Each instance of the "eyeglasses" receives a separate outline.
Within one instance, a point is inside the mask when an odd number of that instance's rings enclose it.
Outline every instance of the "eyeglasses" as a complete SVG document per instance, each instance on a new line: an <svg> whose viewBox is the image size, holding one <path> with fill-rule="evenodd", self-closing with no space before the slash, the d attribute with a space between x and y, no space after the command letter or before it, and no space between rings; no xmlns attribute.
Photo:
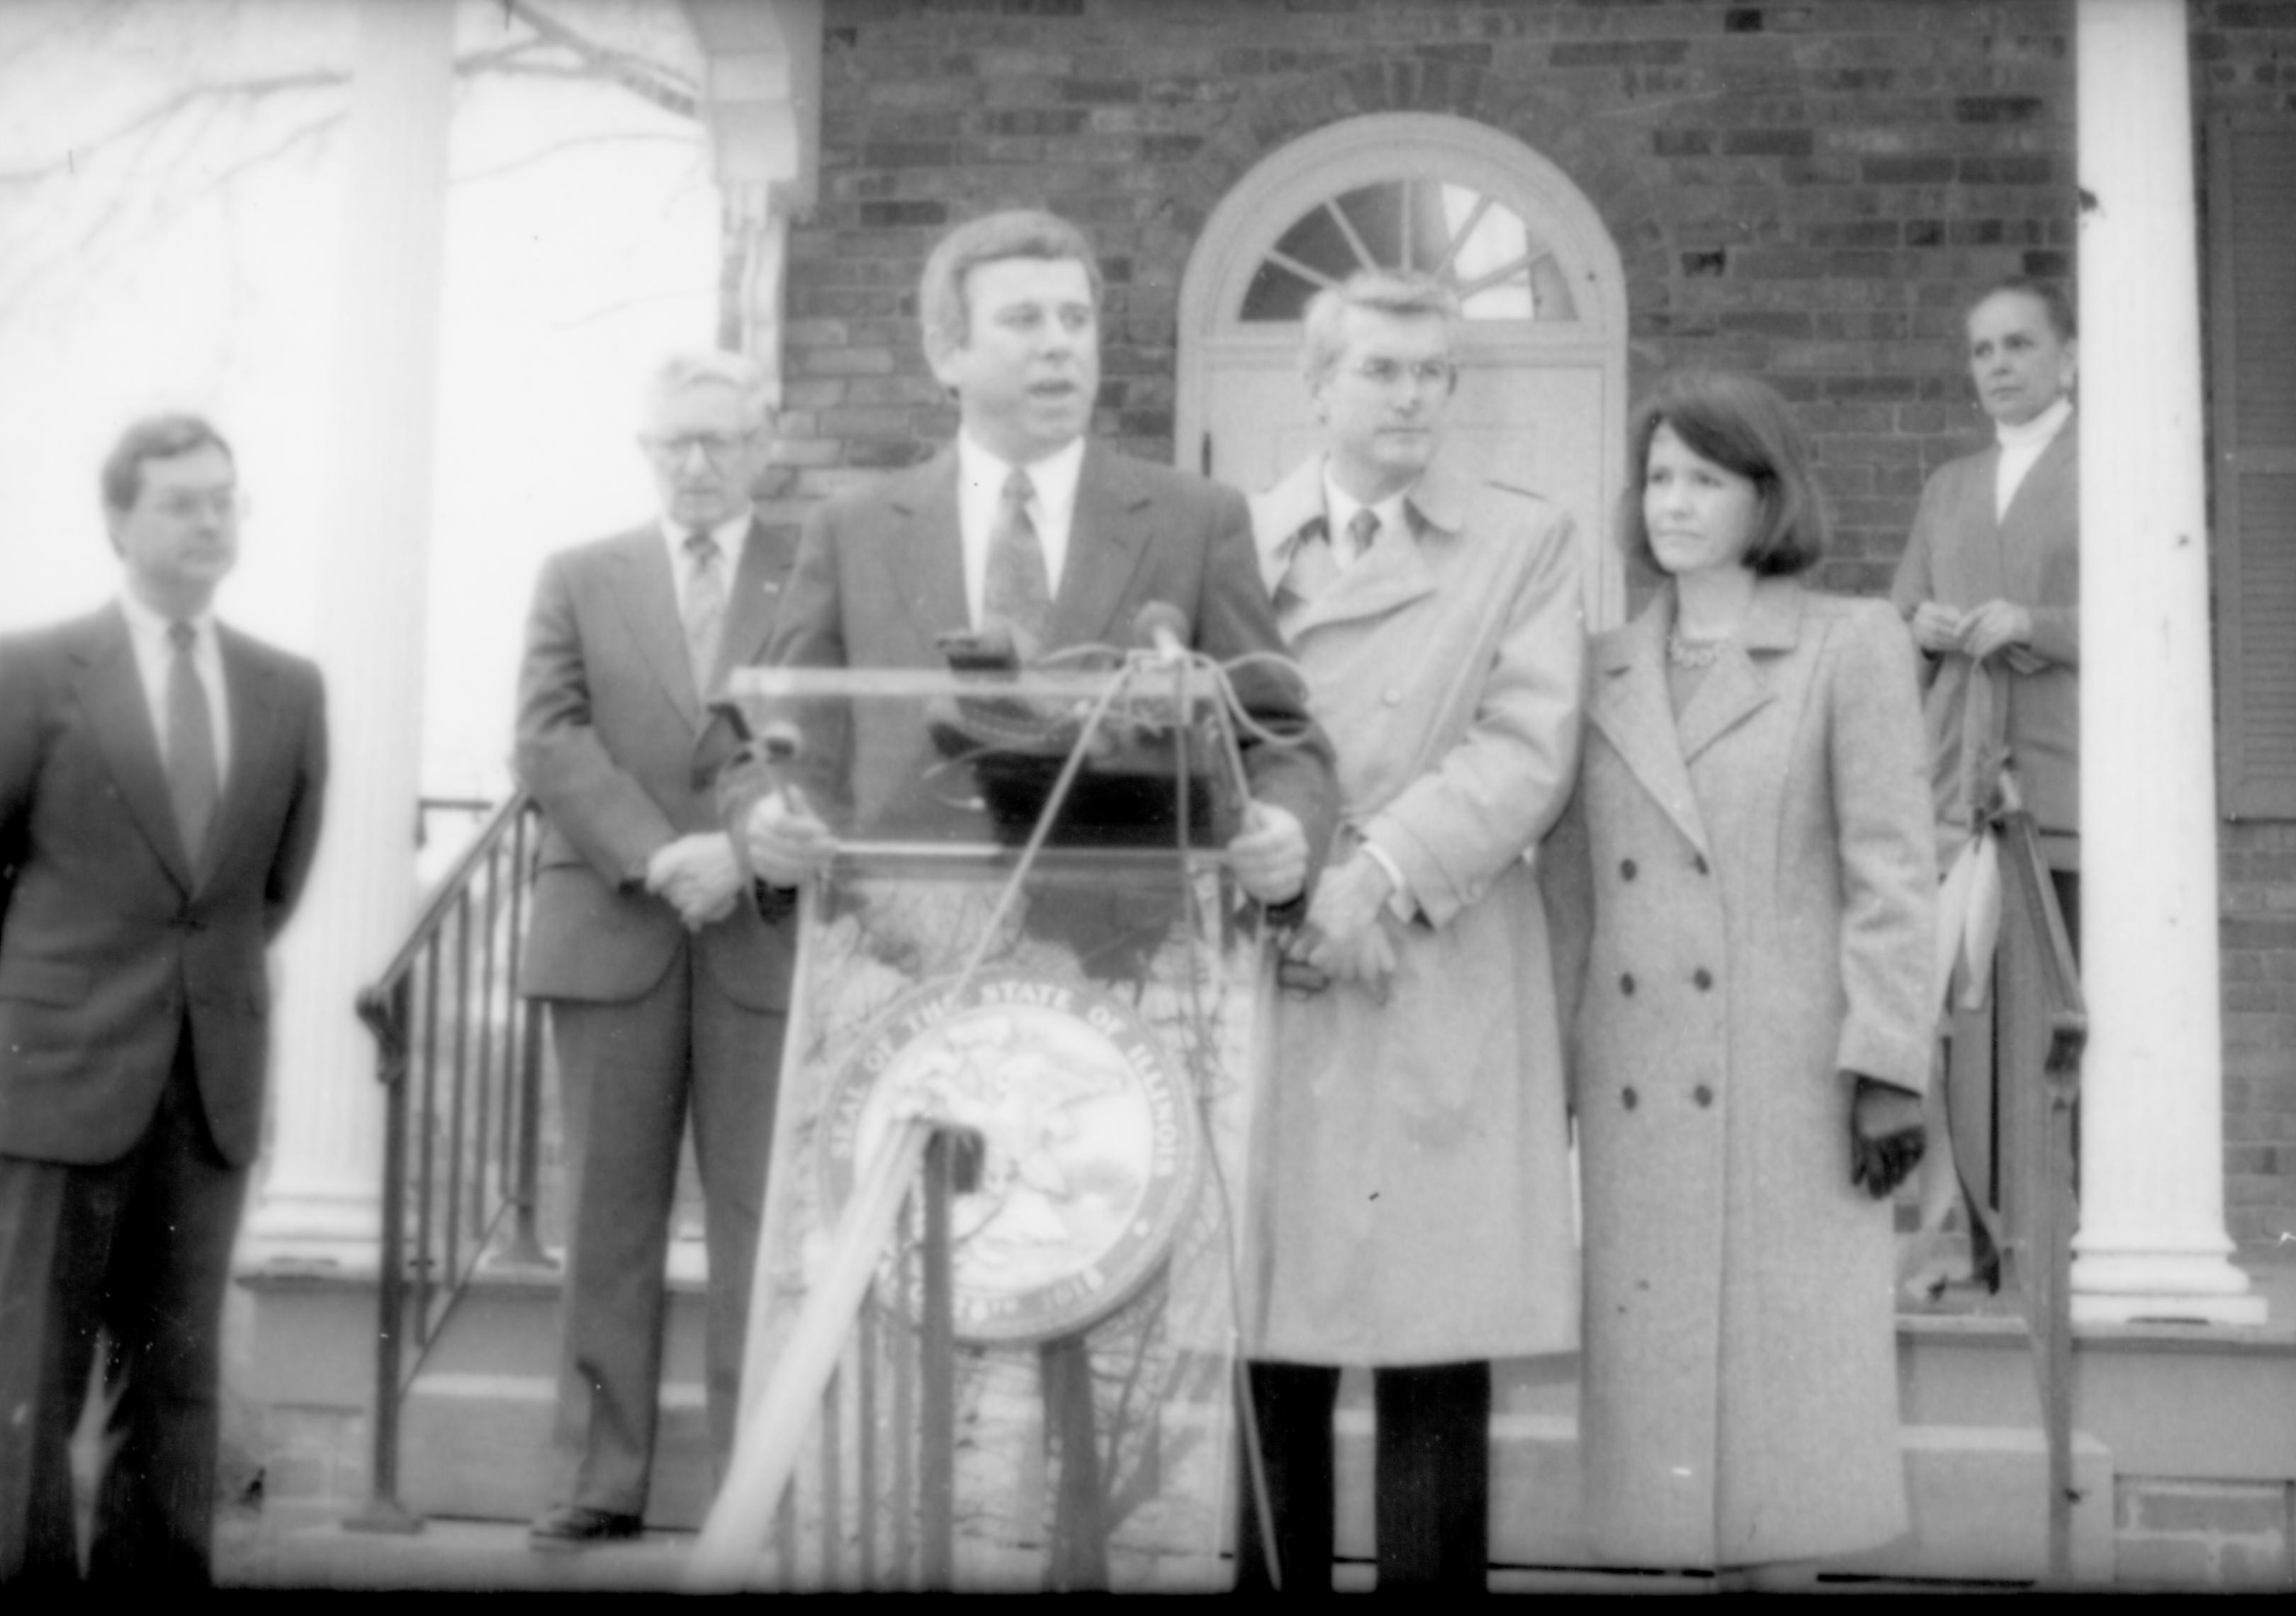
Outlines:
<svg viewBox="0 0 2296 1616"><path fill-rule="evenodd" d="M1353 367L1353 373L1375 388L1392 390L1406 376L1423 387L1433 390L1448 388L1457 373L1456 365L1448 360L1426 360L1407 365L1381 357L1363 360Z"/></svg>
<svg viewBox="0 0 2296 1616"><path fill-rule="evenodd" d="M173 490L154 496L149 509L171 521L190 522L206 514L221 522L245 518L251 505L246 495L235 489L226 488L204 494L185 490Z"/></svg>
<svg viewBox="0 0 2296 1616"><path fill-rule="evenodd" d="M722 468L750 444L755 433L732 437L712 434L689 434L666 438L643 433L639 440L648 454L666 466L682 463L693 450L699 448L709 463Z"/></svg>

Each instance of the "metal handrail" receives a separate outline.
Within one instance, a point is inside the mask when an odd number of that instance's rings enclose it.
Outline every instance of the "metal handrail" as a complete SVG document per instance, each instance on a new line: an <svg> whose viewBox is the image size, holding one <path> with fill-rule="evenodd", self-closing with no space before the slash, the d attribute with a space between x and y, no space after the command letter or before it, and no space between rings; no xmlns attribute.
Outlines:
<svg viewBox="0 0 2296 1616"><path fill-rule="evenodd" d="M2033 1354L2047 1451L2049 1565L2054 1579L2070 1576L2070 1511L2080 1497L2072 1475L2073 1388L2070 1290L2070 1243L2075 1226L2074 1115L2089 1023L2070 939L2046 869L2033 818L2012 798L1994 818L2004 869L1997 1003L2003 1103L2017 1144L2009 1163L2025 1190L2004 1252L2016 1275ZM2023 1082L2024 1061L2038 1055L2039 1083Z"/></svg>
<svg viewBox="0 0 2296 1616"><path fill-rule="evenodd" d="M357 995L357 1010L378 1043L377 1076L385 1091L383 1205L369 1504L347 1524L368 1530L414 1531L422 1525L398 1500L400 1415L406 1394L484 1261L497 1267L554 1267L539 1242L541 1050L539 1006L516 995L537 807L521 792L497 807L430 895L382 974Z"/></svg>

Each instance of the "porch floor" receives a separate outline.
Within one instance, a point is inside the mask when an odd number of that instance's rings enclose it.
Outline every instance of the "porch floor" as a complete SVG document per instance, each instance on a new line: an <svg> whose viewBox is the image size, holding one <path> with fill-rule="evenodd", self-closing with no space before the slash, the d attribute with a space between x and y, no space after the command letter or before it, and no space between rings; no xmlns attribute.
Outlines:
<svg viewBox="0 0 2296 1616"><path fill-rule="evenodd" d="M544 1554L529 1548L524 1522L433 1519L412 1535L396 1536L346 1530L340 1510L275 1504L268 1509L236 1506L218 1522L217 1572L226 1586L279 1587L559 1589L580 1591L658 1590L676 1587L694 1540L691 1532L654 1530L637 1542L576 1553ZM2246 1349L2296 1355L2296 1244L2285 1249L2243 1251L2236 1259L2269 1307L2269 1322L2261 1327L2108 1326L2095 1333L2107 1335L2130 1330L2222 1341L2237 1333ZM1695 1575L1614 1572L1574 1566L1494 1565L1489 1586L1497 1592L1711 1593L1713 1579ZM1908 1344L1971 1335L1991 1337L2012 1329L2018 1300L1964 1284L1948 1285L1936 1300L1904 1307L1900 1327ZM1937 1579L1826 1576L1818 1587L1829 1592L1987 1591L2033 1587L2031 1579ZM1372 1567L1343 1559L1333 1571L1341 1592L1371 1587ZM2123 1589L2136 1585L2125 1561L2114 1585Z"/></svg>

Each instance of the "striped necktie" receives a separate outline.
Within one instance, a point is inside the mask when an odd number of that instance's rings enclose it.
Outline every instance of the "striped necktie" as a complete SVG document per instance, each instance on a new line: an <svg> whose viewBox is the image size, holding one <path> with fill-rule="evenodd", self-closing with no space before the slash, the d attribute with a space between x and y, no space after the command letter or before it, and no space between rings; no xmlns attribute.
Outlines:
<svg viewBox="0 0 2296 1616"><path fill-rule="evenodd" d="M1011 633L1020 661L1033 661L1042 643L1051 610L1049 578L1043 546L1027 510L1034 488L1025 471L1014 469L1006 480L989 536L983 599L983 628L1000 624Z"/></svg>
<svg viewBox="0 0 2296 1616"><path fill-rule="evenodd" d="M689 537L685 544L693 562L683 610L691 668L697 695L707 696L720 641L727 600L727 588L720 548L710 533L702 530Z"/></svg>

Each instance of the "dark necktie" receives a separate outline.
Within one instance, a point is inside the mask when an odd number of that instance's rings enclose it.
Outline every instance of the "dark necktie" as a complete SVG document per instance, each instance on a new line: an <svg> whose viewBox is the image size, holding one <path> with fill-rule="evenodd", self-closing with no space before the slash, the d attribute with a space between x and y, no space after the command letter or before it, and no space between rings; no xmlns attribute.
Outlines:
<svg viewBox="0 0 2296 1616"><path fill-rule="evenodd" d="M989 537L983 600L983 627L1002 626L1011 633L1016 653L1023 663L1033 660L1042 642L1050 614L1051 595L1043 546L1026 508L1034 489L1026 472L1015 468L1006 480Z"/></svg>
<svg viewBox="0 0 2296 1616"><path fill-rule="evenodd" d="M1379 517L1368 507L1361 507L1352 518L1348 529L1351 545L1349 554L1350 564L1366 554L1375 539L1379 528Z"/></svg>
<svg viewBox="0 0 2296 1616"><path fill-rule="evenodd" d="M190 622L179 620L168 624L168 636L173 647L167 684L168 744L167 769L171 798L186 850L195 867L201 860L217 802L219 784L212 719L208 695L192 655L197 632Z"/></svg>
<svg viewBox="0 0 2296 1616"><path fill-rule="evenodd" d="M706 697L720 641L727 596L720 549L711 535L705 531L693 534L685 543L693 562L684 612L690 662L696 693Z"/></svg>

